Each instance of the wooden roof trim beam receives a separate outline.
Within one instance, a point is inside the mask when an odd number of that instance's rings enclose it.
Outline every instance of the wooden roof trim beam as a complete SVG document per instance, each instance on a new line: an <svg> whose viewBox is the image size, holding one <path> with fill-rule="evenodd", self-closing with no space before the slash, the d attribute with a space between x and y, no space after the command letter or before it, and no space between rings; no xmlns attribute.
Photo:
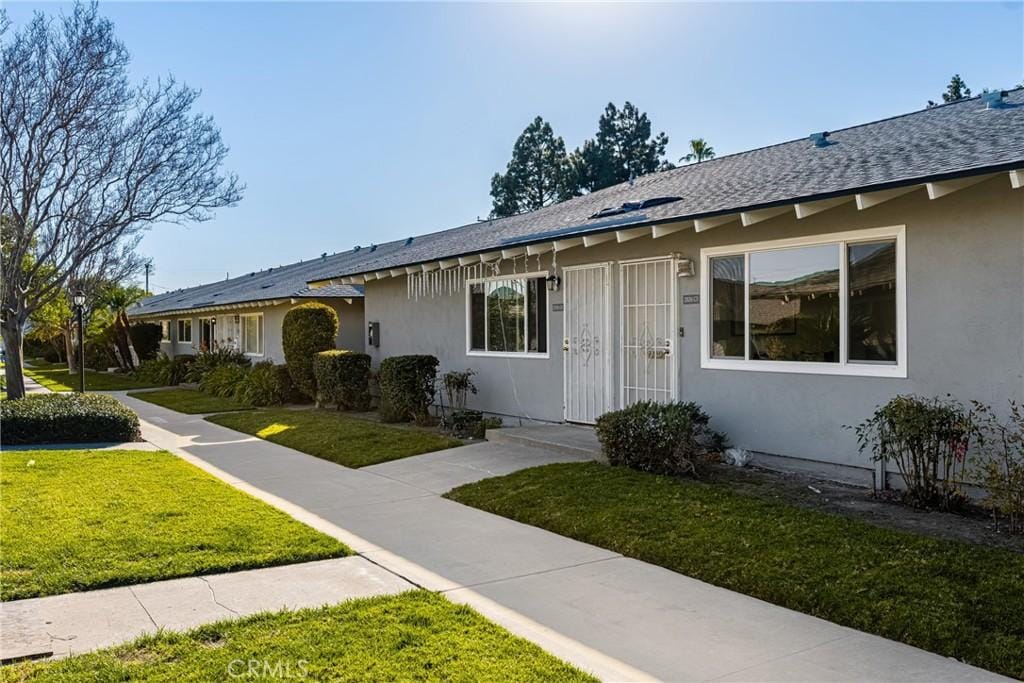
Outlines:
<svg viewBox="0 0 1024 683"><path fill-rule="evenodd" d="M645 227L637 228L616 231L615 235L618 243L622 243L628 241L651 234L651 228Z"/></svg>
<svg viewBox="0 0 1024 683"><path fill-rule="evenodd" d="M745 227L776 217L789 212L790 206L780 206L746 212L741 212L740 216L742 225Z"/></svg>
<svg viewBox="0 0 1024 683"><path fill-rule="evenodd" d="M821 212L841 205L854 200L855 196L844 196L828 199L794 204L794 210L798 219L803 219Z"/></svg>
<svg viewBox="0 0 1024 683"><path fill-rule="evenodd" d="M592 247L602 243L614 240L616 237L616 232L605 232L596 234L583 236L583 241L584 247Z"/></svg>
<svg viewBox="0 0 1024 683"><path fill-rule="evenodd" d="M694 221L695 232L701 232L715 228L735 221L739 218L739 214L730 214L726 215L700 219Z"/></svg>
<svg viewBox="0 0 1024 683"><path fill-rule="evenodd" d="M855 195L856 203L858 210L865 210L909 193L921 187L922 186L918 185L897 188L868 193L859 193Z"/></svg>
<svg viewBox="0 0 1024 683"><path fill-rule="evenodd" d="M990 176L986 175L976 177L962 178L926 184L929 199L935 200L987 180Z"/></svg>
<svg viewBox="0 0 1024 683"><path fill-rule="evenodd" d="M526 253L528 256L544 254L553 250L554 244L551 242L528 245L526 248Z"/></svg>
<svg viewBox="0 0 1024 683"><path fill-rule="evenodd" d="M583 245L583 237L573 237L555 241L553 244L554 252L560 252L575 247Z"/></svg>
<svg viewBox="0 0 1024 683"><path fill-rule="evenodd" d="M658 239L678 232L694 226L692 221L686 221L679 223L672 223L660 225L654 225L652 228L652 239Z"/></svg>
<svg viewBox="0 0 1024 683"><path fill-rule="evenodd" d="M1009 175L1012 189L1019 189L1024 187L1024 169L1020 170L1009 171Z"/></svg>
<svg viewBox="0 0 1024 683"><path fill-rule="evenodd" d="M512 247L514 248L501 249L501 257L504 259L511 259L526 254L526 247Z"/></svg>

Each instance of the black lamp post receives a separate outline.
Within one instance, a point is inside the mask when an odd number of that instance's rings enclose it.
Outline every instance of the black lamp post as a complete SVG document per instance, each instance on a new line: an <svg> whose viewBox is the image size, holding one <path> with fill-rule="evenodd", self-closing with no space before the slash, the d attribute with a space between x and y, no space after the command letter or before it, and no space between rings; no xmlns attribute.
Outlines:
<svg viewBox="0 0 1024 683"><path fill-rule="evenodd" d="M83 312L85 301L85 294L80 288L74 292L72 299L75 309L77 322L78 354L79 377L80 381L79 386L79 392L83 394L85 390L84 343L83 316Z"/></svg>

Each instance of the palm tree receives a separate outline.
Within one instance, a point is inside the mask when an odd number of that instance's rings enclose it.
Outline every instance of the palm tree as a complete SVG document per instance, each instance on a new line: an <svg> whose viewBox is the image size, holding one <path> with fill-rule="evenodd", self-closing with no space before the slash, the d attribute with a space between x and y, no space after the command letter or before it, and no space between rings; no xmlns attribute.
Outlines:
<svg viewBox="0 0 1024 683"><path fill-rule="evenodd" d="M702 138L690 139L690 152L680 159L680 161L687 162L695 161L699 163L704 160L714 158L715 154L713 147Z"/></svg>

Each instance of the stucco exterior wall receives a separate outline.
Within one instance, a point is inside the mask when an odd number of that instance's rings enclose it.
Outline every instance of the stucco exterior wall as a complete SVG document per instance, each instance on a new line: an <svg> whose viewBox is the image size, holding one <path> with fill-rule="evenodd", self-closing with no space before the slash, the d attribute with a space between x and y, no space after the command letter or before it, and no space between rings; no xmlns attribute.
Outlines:
<svg viewBox="0 0 1024 683"><path fill-rule="evenodd" d="M200 315L159 317L147 318L150 322L170 321L171 340L161 341L161 351L170 356L196 354L200 344L200 318L216 317L223 319L230 316L263 313L264 319L264 353L260 356L252 356L254 361L269 360L279 364L284 362L282 342L282 329L285 313L298 304L284 303L273 306L259 306L206 313ZM302 303L316 301L330 306L337 312L339 319L339 331L335 341L336 348L360 351L364 350L365 327L363 315L363 300L355 298L351 303L336 299L303 299ZM184 343L177 342L177 319L192 319L192 341ZM223 336L219 330L217 337Z"/></svg>
<svg viewBox="0 0 1024 683"><path fill-rule="evenodd" d="M922 188L862 212L851 202L798 221L792 212L746 228L737 222L700 233L689 229L655 240L647 236L623 243L609 242L591 248L577 247L557 254L558 266L677 254L694 260L697 276L677 279L677 322L686 335L677 341L678 398L701 403L712 417L714 426L728 433L734 445L758 451L868 469L868 458L858 453L854 434L842 426L861 422L875 406L898 394L942 395L950 393L964 401L975 399L1003 407L1008 399L1024 400L1024 190L1012 190L1004 174L932 202ZM906 225L908 375L906 379L702 369L700 365L700 304L682 304L683 295L700 293L700 250L707 247L892 226ZM466 354L466 293L409 301L404 277L367 282L365 320L381 322L381 347L367 349L376 363L386 356L427 352L440 358L441 370L473 368L479 393L470 397L471 406L488 412L556 422L563 418L562 313L552 310L549 317L548 358L483 358ZM548 307L564 303L561 291L550 293ZM550 253L541 260L540 268L551 268ZM618 367L612 371L616 396L619 376ZM529 257L529 269L537 270L537 257ZM618 310L617 294L613 293L613 312ZM511 272L511 263L504 262L502 272Z"/></svg>

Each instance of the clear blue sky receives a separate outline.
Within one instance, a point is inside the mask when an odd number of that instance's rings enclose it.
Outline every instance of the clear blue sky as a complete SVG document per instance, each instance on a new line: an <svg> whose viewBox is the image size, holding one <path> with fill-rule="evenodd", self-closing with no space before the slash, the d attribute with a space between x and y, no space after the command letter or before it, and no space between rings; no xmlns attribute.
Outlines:
<svg viewBox="0 0 1024 683"><path fill-rule="evenodd" d="M231 150L229 165L249 187L242 202L205 223L187 227L159 226L144 238L143 250L155 260L154 290L188 286L366 244L452 227L489 213L489 177L506 164L515 138L535 115L543 115L572 149L593 133L605 103L631 101L649 113L655 127L670 135L669 156L677 160L691 137L705 137L721 155L915 110L939 96L955 71L978 93L984 87L1011 87L1024 79L1024 2L996 3L869 3L574 5L167 3L100 3L134 57L132 69L137 77L171 74L203 91L200 108L215 117ZM9 2L4 3L18 25L35 9L54 11L61 6Z"/></svg>

